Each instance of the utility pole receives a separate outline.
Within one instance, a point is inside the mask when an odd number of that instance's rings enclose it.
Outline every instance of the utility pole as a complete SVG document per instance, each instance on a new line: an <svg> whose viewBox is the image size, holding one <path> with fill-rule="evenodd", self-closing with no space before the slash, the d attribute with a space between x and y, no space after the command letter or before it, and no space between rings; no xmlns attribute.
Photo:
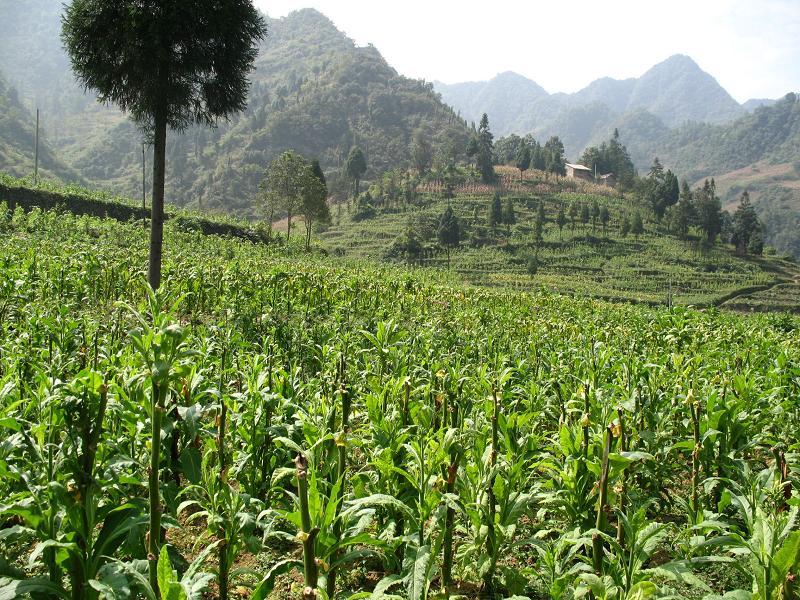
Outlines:
<svg viewBox="0 0 800 600"><path fill-rule="evenodd" d="M143 221L143 227L147 228L146 227L146 174L145 167L146 169L145 156L145 142L142 142L142 199Z"/></svg>
<svg viewBox="0 0 800 600"><path fill-rule="evenodd" d="M38 162L39 140L39 110L37 107L36 112L36 121L35 144L35 156L34 179L34 185L36 186L38 183Z"/></svg>

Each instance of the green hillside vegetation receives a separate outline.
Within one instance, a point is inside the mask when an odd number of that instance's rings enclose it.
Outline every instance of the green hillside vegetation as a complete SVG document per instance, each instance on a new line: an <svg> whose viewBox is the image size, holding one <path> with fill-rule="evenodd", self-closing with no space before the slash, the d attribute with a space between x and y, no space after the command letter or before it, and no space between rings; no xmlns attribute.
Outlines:
<svg viewBox="0 0 800 600"><path fill-rule="evenodd" d="M727 125L687 125L659 136L648 132L639 137L639 148L646 144L653 156L658 156L677 173L691 182L697 182L706 177L715 177L724 205L733 205L744 190L749 191L760 217L766 225L766 241L780 250L800 258L800 100L796 94L790 94L770 106L763 106ZM627 142L625 127L621 126L620 134ZM637 145L633 142L631 153L635 154Z"/></svg>
<svg viewBox="0 0 800 600"><path fill-rule="evenodd" d="M16 89L9 85L0 74L0 172L6 172L19 177L33 174L35 149L35 116L31 115L21 102ZM42 177L72 180L80 180L78 174L61 162L46 140L43 130L40 130L39 151L39 173Z"/></svg>
<svg viewBox="0 0 800 600"><path fill-rule="evenodd" d="M368 177L394 167L410 164L410 144L415 130L425 131L436 153L463 153L469 130L450 108L441 103L430 84L402 77L386 63L374 46L359 48L318 11L306 8L281 19L267 19L268 36L260 48L246 110L214 129L193 127L182 133L169 132L167 140L167 201L173 204L245 216L259 216L251 211L259 183L270 160L288 148L319 160L329 179L329 187L335 192L347 193L346 182L336 177L351 147L360 146L367 157ZM52 101L55 113L46 118L60 121L54 143L66 161L93 185L132 197L141 194L141 133L116 110L96 105L93 100L80 94L81 102L73 101L70 91L36 88L36 93ZM16 21L22 31L31 31L30 45L58 30L60 3L37 0L41 22L31 20L20 7L9 6L7 23ZM50 58L60 64L62 49L51 49ZM10 62L20 51L18 47L0 62ZM43 42L42 49L53 46ZM73 82L66 89L77 88Z"/></svg>
<svg viewBox="0 0 800 600"><path fill-rule="evenodd" d="M748 190L761 219L766 224L765 241L781 252L800 257L800 132L800 102L796 94L788 94L785 98L757 109L727 124L686 123L674 129L667 127L661 119L644 110L630 112L613 122L614 128L591 140L594 146L601 146L613 131L618 131L620 140L624 143L634 164L643 173L657 157L678 176L693 185L700 185L705 178L714 178L723 204L727 207L734 206L743 191ZM512 135L497 141L497 146L502 147L518 136ZM563 127L569 136L571 129L566 122ZM573 126L580 121L571 119Z"/></svg>
<svg viewBox="0 0 800 600"><path fill-rule="evenodd" d="M633 195L621 196L612 189L564 179L555 182L553 176L537 171L520 172L510 167L497 167L505 183L503 197L495 201L491 188L474 193L474 184L464 183L449 187L420 186L416 194L403 192L402 177L392 173L353 203L332 208L333 225L319 236L324 247L333 255L412 264L427 268L450 269L470 284L524 290L548 289L560 293L657 304L717 304L741 292L757 291L784 282L791 284L779 291L794 295L799 271L794 263L774 257L738 257L731 246L720 244L707 245L699 229L691 229L684 239L670 231L669 219L657 221L652 210ZM439 237L440 221L449 206L460 223L459 243L448 249ZM636 220L640 218L643 231L637 233Z"/></svg>

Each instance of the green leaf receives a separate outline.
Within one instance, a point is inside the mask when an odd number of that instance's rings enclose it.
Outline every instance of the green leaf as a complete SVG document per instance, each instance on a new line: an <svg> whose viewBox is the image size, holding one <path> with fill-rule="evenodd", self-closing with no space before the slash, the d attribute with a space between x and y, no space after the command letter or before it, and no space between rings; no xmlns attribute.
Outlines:
<svg viewBox="0 0 800 600"><path fill-rule="evenodd" d="M15 600L26 594L42 594L54 596L66 599L70 597L64 589L43 577L31 579L17 580L5 578L0 578L0 600Z"/></svg>
<svg viewBox="0 0 800 600"><path fill-rule="evenodd" d="M427 585L428 569L431 557L430 552L430 547L426 545L418 548L413 559L414 561L410 572L408 576L407 588L408 596L408 600L424 600L426 596Z"/></svg>
<svg viewBox="0 0 800 600"><path fill-rule="evenodd" d="M249 600L265 600L270 594L274 587L276 577L286 573L294 568L301 569L303 564L299 561L294 559L286 559L275 564L267 573L262 580L254 590Z"/></svg>
<svg viewBox="0 0 800 600"><path fill-rule="evenodd" d="M783 543L778 551L775 555L772 562L772 580L778 582L784 581L788 573L800 565L800 531L794 531L786 537Z"/></svg>
<svg viewBox="0 0 800 600"><path fill-rule="evenodd" d="M177 582L177 574L173 571L168 552L167 546L165 543L161 549L157 565L157 574L158 584L162 600L180 600L183 594L182 590L178 584L176 593L175 589Z"/></svg>
<svg viewBox="0 0 800 600"><path fill-rule="evenodd" d="M191 447L185 447L180 455L181 468L184 474L190 483L195 484L199 483L202 478L202 473L201 466L202 460L200 452L197 448Z"/></svg>
<svg viewBox="0 0 800 600"><path fill-rule="evenodd" d="M383 600L387 598L393 598L394 596L387 594L388 590L403 582L403 577L397 574L393 574L385 577L378 582L372 593L368 596L370 600Z"/></svg>

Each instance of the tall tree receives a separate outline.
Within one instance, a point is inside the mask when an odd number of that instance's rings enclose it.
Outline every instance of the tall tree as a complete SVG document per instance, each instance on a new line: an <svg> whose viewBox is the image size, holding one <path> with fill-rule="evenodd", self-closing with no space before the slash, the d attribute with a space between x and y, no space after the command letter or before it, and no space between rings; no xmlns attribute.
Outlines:
<svg viewBox="0 0 800 600"><path fill-rule="evenodd" d="M469 139L465 151L466 155L470 161L473 161L477 155L479 151L478 139L473 135Z"/></svg>
<svg viewBox="0 0 800 600"><path fill-rule="evenodd" d="M603 227L603 231L604 237L606 234L607 225L610 219L610 214L608 209L605 204L600 207L599 214L599 219Z"/></svg>
<svg viewBox="0 0 800 600"><path fill-rule="evenodd" d="M349 179L353 181L353 197L358 196L360 189L360 183L361 179L367 170L367 166L366 159L362 150L358 147L353 147L350 152L345 163L345 173Z"/></svg>
<svg viewBox="0 0 800 600"><path fill-rule="evenodd" d="M556 177L561 176L565 176L566 172L564 154L564 147L563 143L558 136L552 136L545 144L544 149L547 159L546 167L547 171L556 175Z"/></svg>
<svg viewBox="0 0 800 600"><path fill-rule="evenodd" d="M581 221L584 226L588 225L590 218L590 210L588 204L583 203L581 207L580 213Z"/></svg>
<svg viewBox="0 0 800 600"><path fill-rule="evenodd" d="M303 173L301 204L300 208L306 228L306 240L305 245L307 251L310 247L313 223L329 223L331 218L327 200L328 194L326 179L318 161L314 159Z"/></svg>
<svg viewBox="0 0 800 600"><path fill-rule="evenodd" d="M516 217L514 209L513 201L511 197L507 196L504 204L502 218L503 223L507 225L510 229L510 226L516 224Z"/></svg>
<svg viewBox="0 0 800 600"><path fill-rule="evenodd" d="M559 229L559 235L560 239L563 239L563 228L567 221L564 204L563 202L559 204L559 209L556 220L556 223Z"/></svg>
<svg viewBox="0 0 800 600"><path fill-rule="evenodd" d="M445 247L447 252L448 268L450 267L450 249L459 245L461 236L461 228L458 220L453 211L449 204L440 218L437 230L438 241Z"/></svg>
<svg viewBox="0 0 800 600"><path fill-rule="evenodd" d="M574 233L575 227L575 221L579 213L579 210L577 202L571 201L568 213L570 220L571 228Z"/></svg>
<svg viewBox="0 0 800 600"><path fill-rule="evenodd" d="M716 195L714 178L710 180L706 179L702 187L695 190L693 194L695 207L696 219L696 223L705 234L708 242L712 244L714 243L722 228L722 213L720 200Z"/></svg>
<svg viewBox="0 0 800 600"><path fill-rule="evenodd" d="M495 192L490 207L488 223L490 227L494 228L495 227L502 222L503 218L501 197L499 192Z"/></svg>
<svg viewBox="0 0 800 600"><path fill-rule="evenodd" d="M418 171L420 175L424 175L430 167L433 157L433 149L424 132L421 128L414 133L411 152L413 164Z"/></svg>
<svg viewBox="0 0 800 600"><path fill-rule="evenodd" d="M303 207L305 195L321 194L319 179L314 175L308 162L300 155L292 151L286 151L274 159L267 168L261 187L262 191L262 201L269 211L278 210L287 214L287 243L291 233L292 219ZM312 182L311 177L318 183Z"/></svg>
<svg viewBox="0 0 800 600"><path fill-rule="evenodd" d="M530 167L531 163L531 151L530 147L527 143L523 143L516 157L516 166L520 171L520 179L522 179L524 172Z"/></svg>
<svg viewBox="0 0 800 600"><path fill-rule="evenodd" d="M493 163L493 136L489 128L488 114L484 113L481 119L478 130L478 151L476 155L476 165L479 172L484 183L493 183L496 178Z"/></svg>
<svg viewBox="0 0 800 600"><path fill-rule="evenodd" d="M644 231L644 225L643 220L639 211L636 211L633 215L631 223L631 232L635 235L641 235Z"/></svg>
<svg viewBox="0 0 800 600"><path fill-rule="evenodd" d="M96 90L99 101L115 103L125 112L152 138L154 147L151 222L148 280L153 289L160 287L163 238L166 129L181 131L194 123L213 125L221 118L245 109L249 84L247 75L257 54L256 43L266 35L265 22L249 0L205 0L164 2L160 0L73 0L65 9L62 19L62 39L76 77L88 89Z"/></svg>
<svg viewBox="0 0 800 600"><path fill-rule="evenodd" d="M678 235L683 238L687 236L690 226L695 219L695 212L693 202L693 195L687 182L683 180L678 203L670 209L670 225L673 231Z"/></svg>
<svg viewBox="0 0 800 600"><path fill-rule="evenodd" d="M592 231L594 234L596 227L597 221L600 216L600 207L597 199L594 199L592 205L591 211Z"/></svg>
<svg viewBox="0 0 800 600"><path fill-rule="evenodd" d="M534 223L534 237L537 244L541 244L543 240L544 227L546 222L546 219L544 207L544 201L540 199L538 205Z"/></svg>
<svg viewBox="0 0 800 600"><path fill-rule="evenodd" d="M760 231L761 225L757 216L755 210L750 201L749 192L745 189L740 198L740 203L736 211L733 216L733 237L732 242L736 247L738 252L742 254L747 254L751 239L756 231Z"/></svg>

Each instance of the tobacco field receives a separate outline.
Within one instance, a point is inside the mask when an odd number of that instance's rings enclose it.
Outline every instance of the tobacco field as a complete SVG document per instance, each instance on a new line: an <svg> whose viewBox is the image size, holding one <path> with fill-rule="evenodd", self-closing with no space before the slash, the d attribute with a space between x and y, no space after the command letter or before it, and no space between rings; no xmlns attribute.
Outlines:
<svg viewBox="0 0 800 600"><path fill-rule="evenodd" d="M147 232L141 225L51 212L2 212L0 219L0 598L254 598L392 598L639 599L661 597L779 600L798 597L800 566L800 319L780 314L741 316L713 309L657 308L608 303L536 291L524 294L464 286L423 270L337 262L282 246L268 246L181 231L167 224L163 286L155 295L146 285Z"/></svg>

